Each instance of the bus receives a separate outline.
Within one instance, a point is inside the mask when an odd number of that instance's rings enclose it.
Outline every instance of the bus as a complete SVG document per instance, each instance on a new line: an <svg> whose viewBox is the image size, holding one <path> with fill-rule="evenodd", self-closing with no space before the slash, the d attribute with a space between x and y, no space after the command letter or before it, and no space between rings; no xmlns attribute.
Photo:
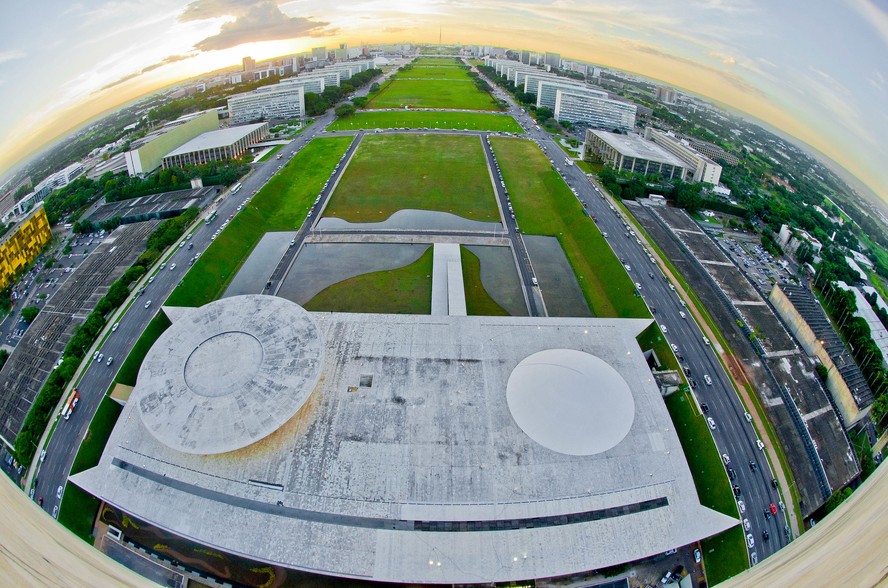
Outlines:
<svg viewBox="0 0 888 588"><path fill-rule="evenodd" d="M80 397L76 387L71 393L67 399L63 408L62 415L65 420L68 420L71 415L76 407Z"/></svg>
<svg viewBox="0 0 888 588"><path fill-rule="evenodd" d="M213 222L216 218L217 216L217 212L214 211L210 216L207 221L207 224L209 224Z"/></svg>
<svg viewBox="0 0 888 588"><path fill-rule="evenodd" d="M241 188L242 186L243 185L239 182L232 187L231 192L232 194L236 194Z"/></svg>

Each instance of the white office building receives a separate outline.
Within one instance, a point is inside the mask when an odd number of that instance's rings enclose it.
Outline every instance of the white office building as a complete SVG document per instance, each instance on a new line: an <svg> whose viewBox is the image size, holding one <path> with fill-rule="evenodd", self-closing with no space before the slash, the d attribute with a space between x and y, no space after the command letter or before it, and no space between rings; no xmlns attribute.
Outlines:
<svg viewBox="0 0 888 588"><path fill-rule="evenodd" d="M635 127L636 113L636 105L601 97L601 92L582 89L574 90L567 90L559 88L556 92L556 98L554 112L554 118L559 121L563 120L574 123L583 123L598 128L610 130L630 131Z"/></svg>
<svg viewBox="0 0 888 588"><path fill-rule="evenodd" d="M720 180L722 167L716 162L692 148L687 141L681 139L671 134L647 127L644 135L646 139L652 141L684 162L688 171L685 180L697 183L702 182L717 186Z"/></svg>
<svg viewBox="0 0 888 588"><path fill-rule="evenodd" d="M299 77L289 78L279 82L278 86L301 86L305 93L310 93L321 94L324 90L326 86L324 77L320 76L297 76ZM275 88L276 86L269 86L268 88Z"/></svg>
<svg viewBox="0 0 888 588"><path fill-rule="evenodd" d="M554 111L556 107L557 90L574 91L581 91L585 94L591 96L597 96L601 98L608 98L607 92L590 88L582 82L575 81L565 78L554 78L548 78L542 79L538 82L537 97L537 108L545 107Z"/></svg>
<svg viewBox="0 0 888 588"><path fill-rule="evenodd" d="M301 118L305 115L304 87L300 85L294 84L277 84L266 89L234 95L228 98L228 106L231 123L237 125L263 120L289 120Z"/></svg>
<svg viewBox="0 0 888 588"><path fill-rule="evenodd" d="M632 134L626 135L591 129L586 132L584 147L584 155L590 153L602 161L611 165L615 169L646 175L657 174L669 179L685 177L686 171L685 164L678 158L651 141L646 141L640 136Z"/></svg>

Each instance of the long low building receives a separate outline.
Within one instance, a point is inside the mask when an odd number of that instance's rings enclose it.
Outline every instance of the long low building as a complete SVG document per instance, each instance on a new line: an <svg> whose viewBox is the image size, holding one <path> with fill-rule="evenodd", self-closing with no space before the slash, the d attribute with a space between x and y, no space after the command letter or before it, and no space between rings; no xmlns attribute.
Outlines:
<svg viewBox="0 0 888 588"><path fill-rule="evenodd" d="M611 130L630 131L635 127L637 109L635 105L602 97L600 92L582 89L570 90L558 88L556 92L556 98L554 112L554 118L559 121L566 121L574 123L583 123L593 127Z"/></svg>
<svg viewBox="0 0 888 588"><path fill-rule="evenodd" d="M185 115L165 125L160 129L141 139L134 141L133 148L124 154L129 176L148 174L162 165L164 156L173 150L204 133L219 129L219 116L217 111L213 109L201 113Z"/></svg>
<svg viewBox="0 0 888 588"><path fill-rule="evenodd" d="M703 182L715 186L719 185L722 167L704 154L698 152L686 141L672 134L657 130L651 127L646 127L644 134L645 139L654 142L665 150L673 154L686 164L688 171L688 176L684 180L698 183Z"/></svg>
<svg viewBox="0 0 888 588"><path fill-rule="evenodd" d="M229 115L232 124L252 123L263 120L267 121L272 120L281 121L297 119L305 117L305 88L298 84L289 83L270 86L249 92L230 96L227 100Z"/></svg>
<svg viewBox="0 0 888 588"><path fill-rule="evenodd" d="M431 584L489 583L561 576L652 556L726 530L739 522L701 505L682 448L658 388L636 339L652 320L311 313L277 296L228 297L199 308L163 308L173 323L146 355L135 386L96 467L71 477L74 483L106 502L101 518L153 554L236 585L258 585L273 577L283 584L304 572L369 581Z"/></svg>
<svg viewBox="0 0 888 588"><path fill-rule="evenodd" d="M647 175L660 175L669 179L683 179L687 173L686 164L654 143L634 134L621 134L591 129L586 132L584 147L584 154L591 154L604 162L612 165L615 169Z"/></svg>
<svg viewBox="0 0 888 588"><path fill-rule="evenodd" d="M267 122L237 126L204 133L165 155L163 159L163 167L182 167L186 165L199 165L214 161L239 158L253 145L263 140L269 136L269 126Z"/></svg>

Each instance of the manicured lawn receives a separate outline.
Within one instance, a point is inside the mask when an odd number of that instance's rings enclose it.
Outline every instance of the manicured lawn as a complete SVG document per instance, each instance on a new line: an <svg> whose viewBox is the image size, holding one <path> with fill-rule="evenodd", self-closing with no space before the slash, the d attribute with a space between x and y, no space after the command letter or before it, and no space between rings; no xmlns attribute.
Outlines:
<svg viewBox="0 0 888 588"><path fill-rule="evenodd" d="M432 246L416 261L404 267L393 270L374 272L354 277L330 286L319 293L305 305L306 310L332 312L358 312L396 314L431 314L431 301L433 254Z"/></svg>
<svg viewBox="0 0 888 588"><path fill-rule="evenodd" d="M352 141L352 137L332 137L313 140L279 171L232 221L226 229L220 234L186 275L182 284L173 291L165 304L177 306L200 306L218 298L263 235L270 231L294 230L302 224L312 204L340 158ZM224 219L218 219L213 223L205 225L200 230L213 231Z"/></svg>
<svg viewBox="0 0 888 588"><path fill-rule="evenodd" d="M331 200L324 212L324 216L342 218L351 222L378 222L386 219L400 209L412 209L444 211L472 220L489 221L500 220L488 170L479 138L474 136L448 135L415 135L397 134L365 136L335 190Z"/></svg>
<svg viewBox="0 0 888 588"><path fill-rule="evenodd" d="M603 163L591 163L583 160L579 160L574 162L578 167L586 173L599 174L604 167Z"/></svg>
<svg viewBox="0 0 888 588"><path fill-rule="evenodd" d="M672 394L664 399L692 473L701 504L732 517L740 516L718 450L713 442L703 415L699 414L690 397L684 392ZM702 550L705 560L707 575L710 585L715 585L745 570L748 566L748 562L743 531L737 526L702 542Z"/></svg>
<svg viewBox="0 0 888 588"><path fill-rule="evenodd" d="M278 145L273 147L272 147L270 151L264 155L258 160L255 160L255 162L263 162L268 160L278 152L284 145Z"/></svg>
<svg viewBox="0 0 888 588"><path fill-rule="evenodd" d="M481 110L499 110L498 105L489 94L478 89L469 79L465 81L447 80L393 80L385 84L367 105L367 109L402 108L406 107Z"/></svg>
<svg viewBox="0 0 888 588"><path fill-rule="evenodd" d="M130 386L134 386L136 384L138 372L142 362L153 344L160 336L172 324L162 311L158 311L156 316L149 322L142 334L136 342L117 374L115 382Z"/></svg>
<svg viewBox="0 0 888 588"><path fill-rule="evenodd" d="M395 74L392 79L407 79L416 78L431 79L466 80L470 81L467 70L457 67L433 66L415 66L405 71L406 70L402 70Z"/></svg>
<svg viewBox="0 0 888 588"><path fill-rule="evenodd" d="M467 314L471 316L509 316L508 312L495 302L483 286L480 275L480 261L476 255L464 247L460 247L461 253L461 262L463 273L464 287L466 299Z"/></svg>
<svg viewBox="0 0 888 588"><path fill-rule="evenodd" d="M122 408L119 404L106 396L102 401L90 425L87 433L78 451L72 466L71 475L79 473L97 465ZM73 484L67 483L58 518L59 522L85 541L91 542L93 523L98 512L100 501Z"/></svg>
<svg viewBox="0 0 888 588"><path fill-rule="evenodd" d="M678 362L668 342L663 335L656 321L643 331L637 338L637 340L642 350L653 349L657 357L666 369L675 370L679 369Z"/></svg>
<svg viewBox="0 0 888 588"><path fill-rule="evenodd" d="M594 315L601 317L646 318L651 317L641 298L636 296L634 286L622 265L613 253L593 221L585 215L582 207L560 176L551 166L547 158L532 141L492 137L491 142L510 193L517 220L524 233L554 236L558 239L576 275L587 302Z"/></svg>
<svg viewBox="0 0 888 588"><path fill-rule="evenodd" d="M360 111L349 117L338 119L328 126L328 130L342 130L408 128L462 129L502 132L523 133L521 127L511 116L491 113L410 111L374 111Z"/></svg>
<svg viewBox="0 0 888 588"><path fill-rule="evenodd" d="M450 67L458 67L463 64L459 59L453 58L448 58L420 57L411 62L415 66L427 66Z"/></svg>

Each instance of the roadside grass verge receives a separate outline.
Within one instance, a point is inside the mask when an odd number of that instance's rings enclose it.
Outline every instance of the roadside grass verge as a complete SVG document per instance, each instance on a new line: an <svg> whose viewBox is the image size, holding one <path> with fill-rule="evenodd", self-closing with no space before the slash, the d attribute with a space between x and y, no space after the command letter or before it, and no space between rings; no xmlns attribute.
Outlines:
<svg viewBox="0 0 888 588"><path fill-rule="evenodd" d="M480 140L477 136L389 134L366 136L345 171L324 211L324 216L341 218L351 222L376 222L385 220L398 210L411 209L443 211L469 219L483 221L496 221L500 218L487 165Z"/></svg>
<svg viewBox="0 0 888 588"><path fill-rule="evenodd" d="M551 166L548 159L533 142L521 139L503 138L491 138L491 142L510 193L519 225L524 233L554 236L558 239L575 273L586 300L594 315L600 317L651 318L643 300L635 294L634 284L598 229L561 177Z"/></svg>
<svg viewBox="0 0 888 588"><path fill-rule="evenodd" d="M337 312L359 312L393 314L430 314L432 282L433 249L430 245L425 253L415 262L398 269L374 272L353 277L325 288L305 304L306 309L312 311Z"/></svg>
<svg viewBox="0 0 888 588"><path fill-rule="evenodd" d="M662 334L658 324L655 322L648 327L636 338L642 350L653 349L663 368L670 370L675 370L680 372L678 362L668 342Z"/></svg>
<svg viewBox="0 0 888 588"><path fill-rule="evenodd" d="M352 141L352 137L329 137L312 140L277 174L264 186L232 220L227 228L216 238L186 275L181 284L171 294L165 304L175 306L200 306L216 299L224 290L252 250L266 232L293 230L301 226L314 200L329 177L339 159ZM206 231L222 223L224 219L217 219L215 223L204 225Z"/></svg>
<svg viewBox="0 0 888 588"><path fill-rule="evenodd" d="M268 160L280 150L284 145L277 145L272 148L269 152L265 154L259 159L254 161L254 163L263 162Z"/></svg>
<svg viewBox="0 0 888 588"><path fill-rule="evenodd" d="M118 372L114 382L130 386L135 386L139 369L141 364L151 347L165 330L171 326L171 322L162 311L158 311L156 316L149 322L142 334L136 342Z"/></svg>
<svg viewBox="0 0 888 588"><path fill-rule="evenodd" d="M665 402L680 441L695 483L701 504L729 516L740 518L719 452L713 441L703 415L697 412L696 407L686 392L676 392L666 397ZM710 585L715 585L745 570L748 566L748 562L744 536L741 528L737 526L701 542L701 549L706 561L706 573Z"/></svg>
<svg viewBox="0 0 888 588"><path fill-rule="evenodd" d="M621 201L617 201L618 205L635 228L645 239L688 295L688 305L697 309L725 352L733 355L732 349L706 308L683 276L672 263L664 252L638 222ZM744 377L742 383L748 397L752 399L753 405L752 410L756 412L760 422L764 423L766 436L770 439L771 445L776 452L779 464L784 474L785 479L790 481L794 479L785 453L774 428L755 389ZM791 503L798 521L803 521L799 505L800 497L795 484L790 484ZM726 373L732 374L721 354L715 353ZM766 451L770 466L775 470L775 465ZM748 409L741 394L740 401Z"/></svg>
<svg viewBox="0 0 888 588"><path fill-rule="evenodd" d="M122 410L121 406L106 396L102 401L91 422L87 433L78 451L72 466L71 475L79 473L97 465L110 435ZM89 543L93 541L92 529L100 504L99 500L72 483L67 483L58 516L58 521L80 538Z"/></svg>
<svg viewBox="0 0 888 588"><path fill-rule="evenodd" d="M583 160L579 160L574 162L578 167L586 173L591 173L596 174L600 173L604 166L602 163L591 163Z"/></svg>
<svg viewBox="0 0 888 588"><path fill-rule="evenodd" d="M489 94L478 89L469 78L465 80L391 80L385 84L366 106L367 109L403 108L409 106L415 108L433 108L479 110L500 110L499 105Z"/></svg>
<svg viewBox="0 0 888 588"><path fill-rule="evenodd" d="M484 287L481 278L481 266L479 258L465 247L461 245L460 249L467 311L468 316L509 316L508 312L493 299Z"/></svg>
<svg viewBox="0 0 888 588"><path fill-rule="evenodd" d="M360 111L347 118L339 118L326 128L330 130L393 129L391 128L476 130L481 131L523 133L519 124L509 115L475 112L450 112L414 111L400 110L398 111Z"/></svg>

